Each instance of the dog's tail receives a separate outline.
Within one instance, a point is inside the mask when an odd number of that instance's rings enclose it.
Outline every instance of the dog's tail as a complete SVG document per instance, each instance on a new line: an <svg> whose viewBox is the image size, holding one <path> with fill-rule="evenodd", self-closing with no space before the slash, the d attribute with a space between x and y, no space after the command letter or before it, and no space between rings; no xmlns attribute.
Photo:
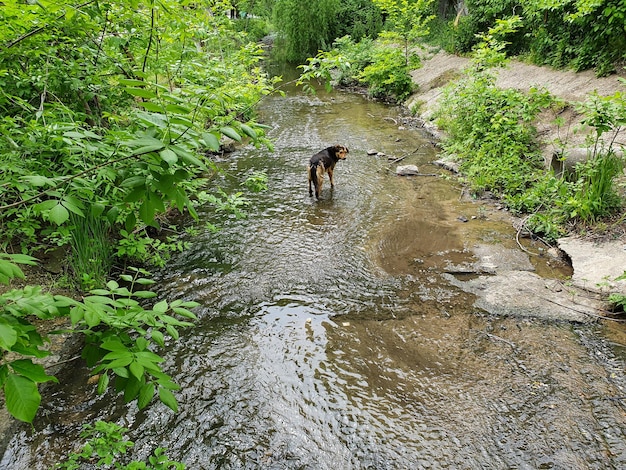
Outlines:
<svg viewBox="0 0 626 470"><path fill-rule="evenodd" d="M316 198L319 198L320 189L320 173L322 173L321 169L320 162L314 162L310 164L309 171L309 179L312 181Z"/></svg>

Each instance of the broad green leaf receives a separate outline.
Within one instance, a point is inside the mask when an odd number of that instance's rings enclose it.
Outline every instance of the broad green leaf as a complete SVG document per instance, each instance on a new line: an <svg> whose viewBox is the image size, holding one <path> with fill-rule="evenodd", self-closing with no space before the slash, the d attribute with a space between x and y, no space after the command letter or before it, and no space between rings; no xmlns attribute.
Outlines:
<svg viewBox="0 0 626 470"><path fill-rule="evenodd" d="M17 374L8 374L4 385L5 399L5 404L8 411L17 419L26 422L31 423L34 418L41 401L41 397L38 391L37 386L32 380Z"/></svg>
<svg viewBox="0 0 626 470"><path fill-rule="evenodd" d="M176 307L172 310L176 313L181 316L192 319L197 319L196 315L190 311L184 308L180 307Z"/></svg>
<svg viewBox="0 0 626 470"><path fill-rule="evenodd" d="M178 404L176 399L171 391L165 388L159 386L159 400L175 412L177 412L178 408Z"/></svg>
<svg viewBox="0 0 626 470"><path fill-rule="evenodd" d="M217 138L214 134L207 132L202 134L202 138L206 146L211 150L217 152L220 150L220 143L218 137Z"/></svg>
<svg viewBox="0 0 626 470"><path fill-rule="evenodd" d="M172 112L182 114L189 114L193 111L192 110L184 106L176 104L170 104L165 107L168 112Z"/></svg>
<svg viewBox="0 0 626 470"><path fill-rule="evenodd" d="M151 337L153 341L157 344L162 347L165 345L164 336L160 331L156 330L152 330L151 333Z"/></svg>
<svg viewBox="0 0 626 470"><path fill-rule="evenodd" d="M80 207L81 203L77 204L76 203L76 202L73 197L71 201L69 198L64 198L62 202L62 205L69 211L73 213L82 217L84 217L84 213L82 211Z"/></svg>
<svg viewBox="0 0 626 470"><path fill-rule="evenodd" d="M146 299L156 297L157 294L153 292L149 291L137 291L132 294L138 298Z"/></svg>
<svg viewBox="0 0 626 470"><path fill-rule="evenodd" d="M153 383L147 383L140 388L137 404L140 410L141 409L145 408L152 400L154 396L155 392L155 387Z"/></svg>
<svg viewBox="0 0 626 470"><path fill-rule="evenodd" d="M38 261L37 258L28 255L16 253L17 254L4 254L0 253L0 259L5 258L14 263L32 265L36 265Z"/></svg>
<svg viewBox="0 0 626 470"><path fill-rule="evenodd" d="M7 284L10 280L15 278L24 279L25 276L22 270L16 265L8 261L0 259L0 274L2 277L4 283Z"/></svg>
<svg viewBox="0 0 626 470"><path fill-rule="evenodd" d="M163 300L154 305L153 310L158 313L165 313L168 309L168 303L167 301Z"/></svg>
<svg viewBox="0 0 626 470"><path fill-rule="evenodd" d="M68 210L60 203L56 204L50 211L48 215L50 221L60 226L68 220L70 215Z"/></svg>
<svg viewBox="0 0 626 470"><path fill-rule="evenodd" d="M115 369L129 366L133 360L132 355L128 355L128 356L113 360L106 364L107 368L110 369Z"/></svg>
<svg viewBox="0 0 626 470"><path fill-rule="evenodd" d="M164 107L153 102L147 101L146 102L142 102L138 103L140 107L141 106L148 111L163 114L165 114L166 111Z"/></svg>
<svg viewBox="0 0 626 470"><path fill-rule="evenodd" d="M161 143L142 147L135 149L132 153L132 155L141 155L146 154L163 149L165 146L165 144L161 142Z"/></svg>
<svg viewBox="0 0 626 470"><path fill-rule="evenodd" d="M194 122L189 119L179 116L174 116L169 119L170 124L176 124L184 126L190 128L194 127Z"/></svg>
<svg viewBox="0 0 626 470"><path fill-rule="evenodd" d="M110 351L124 351L124 352L128 351L128 349L121 341L115 340L111 340L109 341L105 341L99 346L103 349Z"/></svg>
<svg viewBox="0 0 626 470"><path fill-rule="evenodd" d="M141 80L133 79L129 79L123 78L119 80L120 85L131 87L142 87L147 86L152 84L149 83Z"/></svg>
<svg viewBox="0 0 626 470"><path fill-rule="evenodd" d="M127 382L124 389L124 401L127 403L136 398L141 388L142 384L141 382L137 380L132 377L130 377Z"/></svg>
<svg viewBox="0 0 626 470"><path fill-rule="evenodd" d="M34 206L37 211L41 212L47 210L49 210L56 206L60 202L56 199L50 199L39 203Z"/></svg>
<svg viewBox="0 0 626 470"><path fill-rule="evenodd" d="M136 380L141 380L144 374L144 368L142 365L137 362L131 362L128 368L132 375L138 379Z"/></svg>
<svg viewBox="0 0 626 470"><path fill-rule="evenodd" d="M170 324L166 325L166 330L170 335L173 339L178 340L179 338L179 334L175 327Z"/></svg>
<svg viewBox="0 0 626 470"><path fill-rule="evenodd" d="M172 165L178 162L178 157L175 152L167 148L165 148L159 152L161 159L170 165Z"/></svg>
<svg viewBox="0 0 626 470"><path fill-rule="evenodd" d="M44 368L39 364L34 364L30 359L22 359L11 362L10 365L15 373L26 377L36 383L41 383L51 381L58 383L57 378L46 373Z"/></svg>
<svg viewBox="0 0 626 470"><path fill-rule="evenodd" d="M13 327L6 323L4 319L0 318L0 348L1 348L7 351L10 351L12 347L16 342L18 336L16 331Z"/></svg>
<svg viewBox="0 0 626 470"><path fill-rule="evenodd" d="M54 184L54 180L41 175L33 175L31 176L24 176L21 178L23 181L27 181L29 183L33 186L39 187L47 185L52 185Z"/></svg>
<svg viewBox="0 0 626 470"><path fill-rule="evenodd" d="M84 319L87 324L90 328L94 328L95 326L99 325L101 321L99 312L95 310L92 308L87 308L84 312Z"/></svg>
<svg viewBox="0 0 626 470"><path fill-rule="evenodd" d="M244 133L253 139L257 139L258 136L255 130L249 126L244 124L241 124L241 128Z"/></svg>
<svg viewBox="0 0 626 470"><path fill-rule="evenodd" d="M122 188L123 187L127 187L134 188L141 186L145 186L146 181L146 177L144 176L139 175L137 176L133 176L128 178L121 183Z"/></svg>
<svg viewBox="0 0 626 470"><path fill-rule="evenodd" d="M236 141L240 142L241 141L241 137L234 128L227 126L223 126L225 127L220 128L220 132L225 135Z"/></svg>
<svg viewBox="0 0 626 470"><path fill-rule="evenodd" d="M155 208L149 199L145 199L140 206L139 211L140 219L147 225L151 225L154 220Z"/></svg>
<svg viewBox="0 0 626 470"><path fill-rule="evenodd" d="M127 87L126 86L125 91L131 95L147 99L152 99L157 97L157 93L153 91L148 89L140 88Z"/></svg>

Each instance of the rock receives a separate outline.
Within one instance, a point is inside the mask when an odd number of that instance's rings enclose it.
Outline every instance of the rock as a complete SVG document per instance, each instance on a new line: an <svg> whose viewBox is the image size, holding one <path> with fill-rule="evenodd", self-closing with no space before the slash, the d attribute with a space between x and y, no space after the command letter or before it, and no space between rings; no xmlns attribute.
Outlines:
<svg viewBox="0 0 626 470"><path fill-rule="evenodd" d="M414 165L399 165L396 169L396 174L400 176L407 176L418 175L419 173L418 167Z"/></svg>
<svg viewBox="0 0 626 470"><path fill-rule="evenodd" d="M433 162L434 165L439 166L451 172L455 173L459 173L460 164L456 162L440 159Z"/></svg>
<svg viewBox="0 0 626 470"><path fill-rule="evenodd" d="M617 277L623 275L626 270L626 240L604 241L600 243L575 237L567 237L558 240L558 246L570 258L573 270L572 283L577 287L592 291L599 292L617 293L626 295L626 280L616 281Z"/></svg>
<svg viewBox="0 0 626 470"><path fill-rule="evenodd" d="M367 150L367 155L377 155L379 152L375 149L371 149Z"/></svg>

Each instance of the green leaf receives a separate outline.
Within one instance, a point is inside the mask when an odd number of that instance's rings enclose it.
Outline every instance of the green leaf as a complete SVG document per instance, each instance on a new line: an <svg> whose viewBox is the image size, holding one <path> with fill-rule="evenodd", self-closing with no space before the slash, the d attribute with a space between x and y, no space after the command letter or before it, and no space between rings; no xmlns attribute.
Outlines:
<svg viewBox="0 0 626 470"><path fill-rule="evenodd" d="M178 408L178 404L176 399L171 391L165 388L159 386L159 400L175 412L177 412Z"/></svg>
<svg viewBox="0 0 626 470"><path fill-rule="evenodd" d="M136 398L141 388L142 384L141 382L137 380L132 377L130 377L126 383L124 389L124 401L127 403Z"/></svg>
<svg viewBox="0 0 626 470"><path fill-rule="evenodd" d="M18 336L16 330L12 327L2 318L0 318L0 348L1 348L7 351L10 351L12 347L16 342Z"/></svg>
<svg viewBox="0 0 626 470"><path fill-rule="evenodd" d="M0 280L5 284L9 284L9 281L16 278L23 279L25 278L23 271L19 267L12 263L8 261L0 259Z"/></svg>
<svg viewBox="0 0 626 470"><path fill-rule="evenodd" d="M153 102L147 101L144 101L137 104L142 107L148 111L163 114L165 114L166 111L164 107Z"/></svg>
<svg viewBox="0 0 626 470"><path fill-rule="evenodd" d="M23 181L27 181L29 183L33 186L39 187L43 186L48 185L52 186L54 184L54 180L41 175L34 175L30 176L24 176L21 178Z"/></svg>
<svg viewBox="0 0 626 470"><path fill-rule="evenodd" d="M116 340L112 340L108 341L105 341L99 346L103 349L110 351L127 352L128 348L120 341Z"/></svg>
<svg viewBox="0 0 626 470"><path fill-rule="evenodd" d="M192 110L186 107L176 104L170 104L166 106L166 110L169 112L177 113L182 114L189 114L193 111Z"/></svg>
<svg viewBox="0 0 626 470"><path fill-rule="evenodd" d="M26 422L31 423L34 418L41 401L41 397L38 391L36 383L29 379L20 375L12 374L8 374L4 385L5 399L5 405L10 414L19 420Z"/></svg>
<svg viewBox="0 0 626 470"><path fill-rule="evenodd" d="M48 215L50 221L60 226L68 220L70 215L68 210L60 203L58 203L51 209Z"/></svg>
<svg viewBox="0 0 626 470"><path fill-rule="evenodd" d="M11 362L10 365L14 372L27 378L36 383L41 383L51 381L58 383L57 378L46 373L44 368L39 364L34 364L30 359L22 359Z"/></svg>
<svg viewBox="0 0 626 470"><path fill-rule="evenodd" d="M170 148L182 159L187 163L194 165L202 169L206 169L204 163L194 155L188 151L178 146L171 146Z"/></svg>
<svg viewBox="0 0 626 470"><path fill-rule="evenodd" d="M131 362L128 368L132 375L138 379L136 380L141 380L144 374L144 368L142 365L137 362Z"/></svg>
<svg viewBox="0 0 626 470"><path fill-rule="evenodd" d="M245 125L246 124L241 124L241 128L244 133L253 139L257 139L258 136L255 130L249 126Z"/></svg>
<svg viewBox="0 0 626 470"><path fill-rule="evenodd" d="M225 135L236 141L240 142L241 141L241 137L233 128L228 126L223 126L225 127L220 128L220 132Z"/></svg>
<svg viewBox="0 0 626 470"><path fill-rule="evenodd" d="M163 347L165 346L164 336L160 331L156 330L152 330L151 332L151 336L152 340L160 346Z"/></svg>
<svg viewBox="0 0 626 470"><path fill-rule="evenodd" d="M163 300L154 305L153 310L158 313L165 313L168 309L168 303L167 301Z"/></svg>
<svg viewBox="0 0 626 470"><path fill-rule="evenodd" d="M142 80L133 79L129 79L123 78L119 80L120 85L131 87L141 87L148 86L151 84Z"/></svg>
<svg viewBox="0 0 626 470"><path fill-rule="evenodd" d="M104 373L100 375L100 376L97 387L97 394L101 395L105 392L108 387L109 381L109 377L107 373Z"/></svg>
<svg viewBox="0 0 626 470"><path fill-rule="evenodd" d="M202 133L202 138L207 147L211 150L217 152L220 150L220 143L218 137L217 138L214 134L206 132L208 133Z"/></svg>
<svg viewBox="0 0 626 470"><path fill-rule="evenodd" d="M131 95L147 99L152 99L157 97L157 93L151 90L140 88L125 87L125 91Z"/></svg>
<svg viewBox="0 0 626 470"><path fill-rule="evenodd" d="M170 324L169 323L166 327L167 332L176 340L179 338L179 334L175 327Z"/></svg>
<svg viewBox="0 0 626 470"><path fill-rule="evenodd" d="M154 384L150 382L142 386L139 393L137 404L140 410L141 409L145 408L152 400L155 394L155 388Z"/></svg>
<svg viewBox="0 0 626 470"><path fill-rule="evenodd" d="M175 152L167 148L165 148L159 152L161 159L170 165L172 165L178 162L178 157Z"/></svg>

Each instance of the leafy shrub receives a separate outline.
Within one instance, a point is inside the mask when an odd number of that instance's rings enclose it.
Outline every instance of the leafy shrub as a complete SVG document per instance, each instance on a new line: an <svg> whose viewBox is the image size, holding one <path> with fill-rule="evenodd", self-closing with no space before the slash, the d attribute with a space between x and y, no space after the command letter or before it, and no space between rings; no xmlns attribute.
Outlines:
<svg viewBox="0 0 626 470"><path fill-rule="evenodd" d="M121 470L184 470L185 465L179 462L170 460L165 453L165 449L159 447L154 450L153 455L149 456L147 461L133 461L123 465L119 460L121 456L134 446L134 442L124 438L128 430L116 424L98 420L94 425L84 425L80 437L86 440L80 451L71 452L65 462L56 465L55 468L69 470L77 470L82 468L81 463L91 465L95 464L99 468L113 468Z"/></svg>
<svg viewBox="0 0 626 470"><path fill-rule="evenodd" d="M404 54L401 49L380 46L375 49L372 58L373 62L365 67L357 77L360 82L365 83L368 87L368 93L375 98L381 98L392 99L396 101L401 101L408 97L413 90L413 82L409 72L409 68L406 62Z"/></svg>

